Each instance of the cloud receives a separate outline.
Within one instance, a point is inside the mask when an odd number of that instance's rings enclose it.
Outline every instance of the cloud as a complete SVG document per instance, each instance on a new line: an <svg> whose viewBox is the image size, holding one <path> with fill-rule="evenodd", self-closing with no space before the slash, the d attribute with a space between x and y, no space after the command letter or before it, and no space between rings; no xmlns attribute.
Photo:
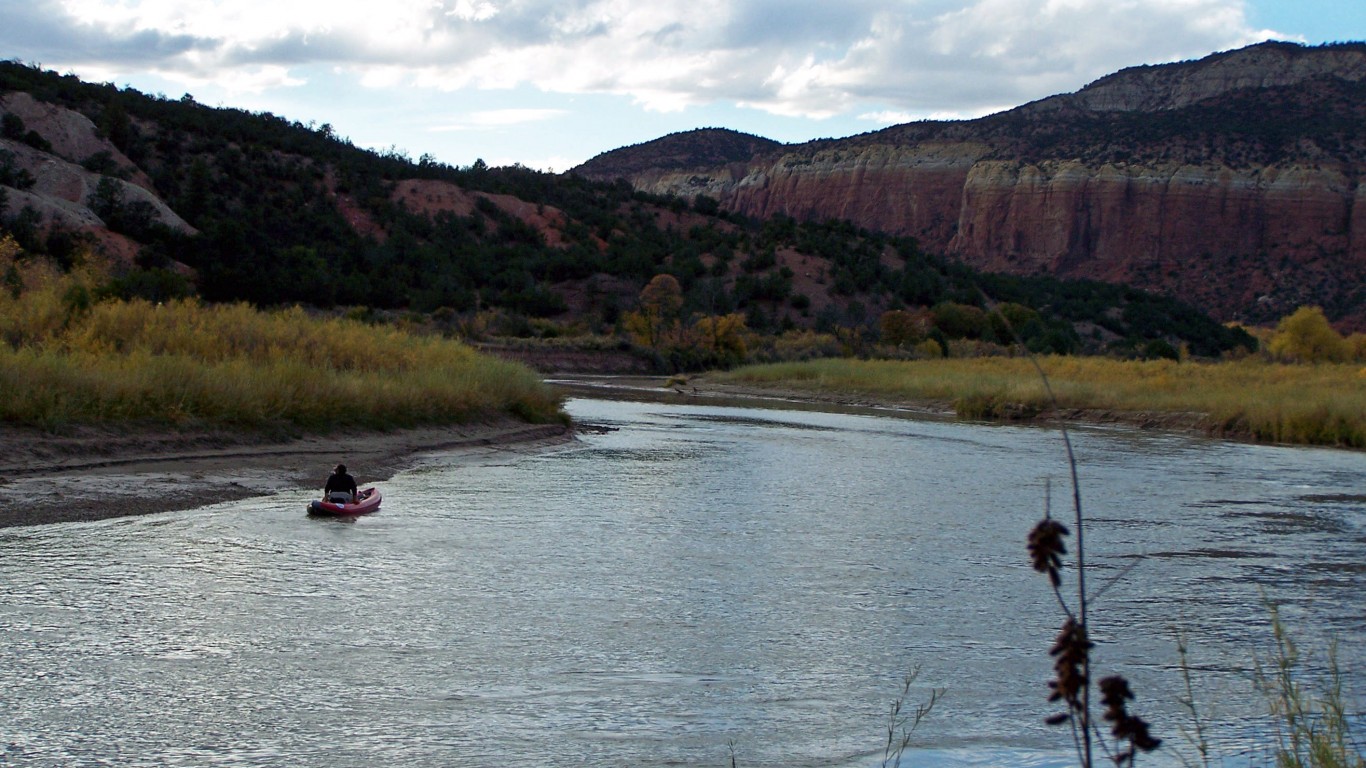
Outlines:
<svg viewBox="0 0 1366 768"><path fill-rule="evenodd" d="M78 23L68 16L60 0L0 0L0 14L5 22L0 27L0 49L9 57L28 62L55 66L72 64L107 65L112 69L130 66L141 67L175 57L199 44L192 36L181 33L146 29L123 28L111 34L106 27Z"/></svg>
<svg viewBox="0 0 1366 768"><path fill-rule="evenodd" d="M879 112L871 112L859 114L856 118L862 121L871 122L886 126L907 123L921 118L913 113L894 111L881 111Z"/></svg>
<svg viewBox="0 0 1366 768"><path fill-rule="evenodd" d="M329 67L372 89L411 86L435 90L532 88L567 94L599 93L626 96L648 110L667 112L710 103L738 104L779 115L820 118L841 114L972 115L1066 91L1125 66L1190 58L1267 38L1269 32L1250 28L1242 0L840 0L521 0L390 0L378 12L373 4L335 0L236 0L230 3L200 3L187 0L0 0L6 7L0 46L28 59L111 72L136 68L192 85L209 81L242 90L298 86L309 68Z"/></svg>
<svg viewBox="0 0 1366 768"><path fill-rule="evenodd" d="M471 114L464 120L453 124L438 126L430 129L435 132L445 132L496 128L550 120L567 113L564 109L508 108L504 109L479 111Z"/></svg>
<svg viewBox="0 0 1366 768"><path fill-rule="evenodd" d="M468 21L485 21L497 15L499 11L498 7L491 2L485 2L481 0L456 0L453 7L445 14L456 18Z"/></svg>

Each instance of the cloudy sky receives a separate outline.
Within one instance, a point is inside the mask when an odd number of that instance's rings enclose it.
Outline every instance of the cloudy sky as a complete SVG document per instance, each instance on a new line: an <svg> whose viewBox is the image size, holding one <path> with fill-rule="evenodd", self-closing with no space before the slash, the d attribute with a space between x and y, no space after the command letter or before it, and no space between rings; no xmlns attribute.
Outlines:
<svg viewBox="0 0 1366 768"><path fill-rule="evenodd" d="M1366 39L1366 3L1361 0L385 0L0 0L0 56L176 99L187 93L201 103L271 113L307 124L328 124L356 144L463 166L476 160L562 171L604 151L699 127L726 127L786 142L847 136L917 119L971 118L1068 91L1126 66L1191 59L1269 39L1317 43Z"/></svg>

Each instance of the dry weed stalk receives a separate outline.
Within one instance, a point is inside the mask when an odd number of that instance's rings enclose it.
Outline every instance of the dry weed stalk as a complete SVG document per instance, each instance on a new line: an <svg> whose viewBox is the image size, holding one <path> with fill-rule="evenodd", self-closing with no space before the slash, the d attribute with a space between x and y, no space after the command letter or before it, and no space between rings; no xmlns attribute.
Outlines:
<svg viewBox="0 0 1366 768"><path fill-rule="evenodd" d="M1076 542L1076 609L1070 607L1062 591L1062 556L1067 552L1064 540L1071 532L1051 515L1051 493L1046 489L1044 518L1028 533L1027 546L1034 569L1047 575L1065 618L1049 654L1054 657L1055 679L1050 682L1050 702L1064 702L1065 710L1046 719L1049 725L1069 725L1080 764L1086 768L1094 767L1095 751L1097 744L1117 766L1133 766L1138 752L1151 752L1161 745L1161 740L1152 736L1144 720L1128 712L1127 705L1134 697L1127 680L1117 675L1101 679L1097 685L1104 708L1102 719L1111 725L1112 746L1106 741L1093 717L1091 651L1094 647L1088 636L1088 598L1084 552L1084 519L1075 453L1066 425L1060 426L1070 473ZM1039 376L1048 402L1056 409L1057 401L1046 373L1033 354L1029 352L1007 319L983 293L989 310L1000 317Z"/></svg>
<svg viewBox="0 0 1366 768"><path fill-rule="evenodd" d="M920 669L918 665L904 678L902 691L893 704L888 717L887 730L887 739L881 768L899 768L905 751L910 747L912 735L922 721L932 710L947 690L943 688L932 688L928 700L917 705L913 711L907 712L904 708L910 697L910 689L919 675Z"/></svg>

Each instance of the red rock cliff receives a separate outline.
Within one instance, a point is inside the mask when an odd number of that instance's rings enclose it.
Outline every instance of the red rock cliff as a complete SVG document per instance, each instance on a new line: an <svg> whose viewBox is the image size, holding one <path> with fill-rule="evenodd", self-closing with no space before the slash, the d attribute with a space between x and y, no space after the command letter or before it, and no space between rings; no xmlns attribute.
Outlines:
<svg viewBox="0 0 1366 768"><path fill-rule="evenodd" d="M1172 293L1206 308L1219 319L1266 322L1307 303L1320 304L1343 329L1366 330L1366 100L1366 44L1311 48L1282 44L1265 44L1188 63L1125 70L1071 95L1049 98L1004 114L966 123L912 124L849 139L764 149L745 162L686 166L674 152L667 167L651 167L639 150L631 154L629 178L637 188L657 193L712 196L726 208L748 215L849 219L867 228L917 237L925 247L988 270L1099 279ZM575 170L586 176L613 177L610 155Z"/></svg>

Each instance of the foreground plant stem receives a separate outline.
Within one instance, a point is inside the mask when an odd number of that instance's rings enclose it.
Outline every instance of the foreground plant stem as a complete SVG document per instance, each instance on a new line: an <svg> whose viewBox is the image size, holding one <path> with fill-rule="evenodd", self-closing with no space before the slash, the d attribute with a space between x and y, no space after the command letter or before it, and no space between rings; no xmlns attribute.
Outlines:
<svg viewBox="0 0 1366 768"><path fill-rule="evenodd" d="M1094 645L1089 639L1089 602L1086 584L1086 567L1084 543L1084 518L1076 456L1066 425L1059 425L1065 448L1071 484L1076 540L1076 612L1069 609L1061 591L1061 555L1067 552L1062 538L1070 534L1065 526L1052 519L1047 500L1044 519L1029 533L1028 546L1035 569L1048 574L1053 590L1067 618L1049 654L1055 658L1056 679L1049 685L1054 689L1049 701L1063 701L1067 708L1066 713L1048 718L1050 724L1059 725L1065 722L1070 725L1080 764L1086 768L1094 767L1093 723L1091 706L1092 672L1090 652ZM1110 676L1098 682L1105 705L1104 719L1111 723L1117 748L1110 750L1104 741L1099 742L1115 765L1133 765L1138 751L1154 751L1161 742L1149 735L1147 723L1126 711L1127 702L1134 698L1127 681L1121 676ZM1055 410L1058 402L1047 375L1035 356L1026 351L1026 355L1039 377L1049 402ZM1007 318L997 312L1018 343L1019 337ZM991 300L983 294L988 307L996 312Z"/></svg>

